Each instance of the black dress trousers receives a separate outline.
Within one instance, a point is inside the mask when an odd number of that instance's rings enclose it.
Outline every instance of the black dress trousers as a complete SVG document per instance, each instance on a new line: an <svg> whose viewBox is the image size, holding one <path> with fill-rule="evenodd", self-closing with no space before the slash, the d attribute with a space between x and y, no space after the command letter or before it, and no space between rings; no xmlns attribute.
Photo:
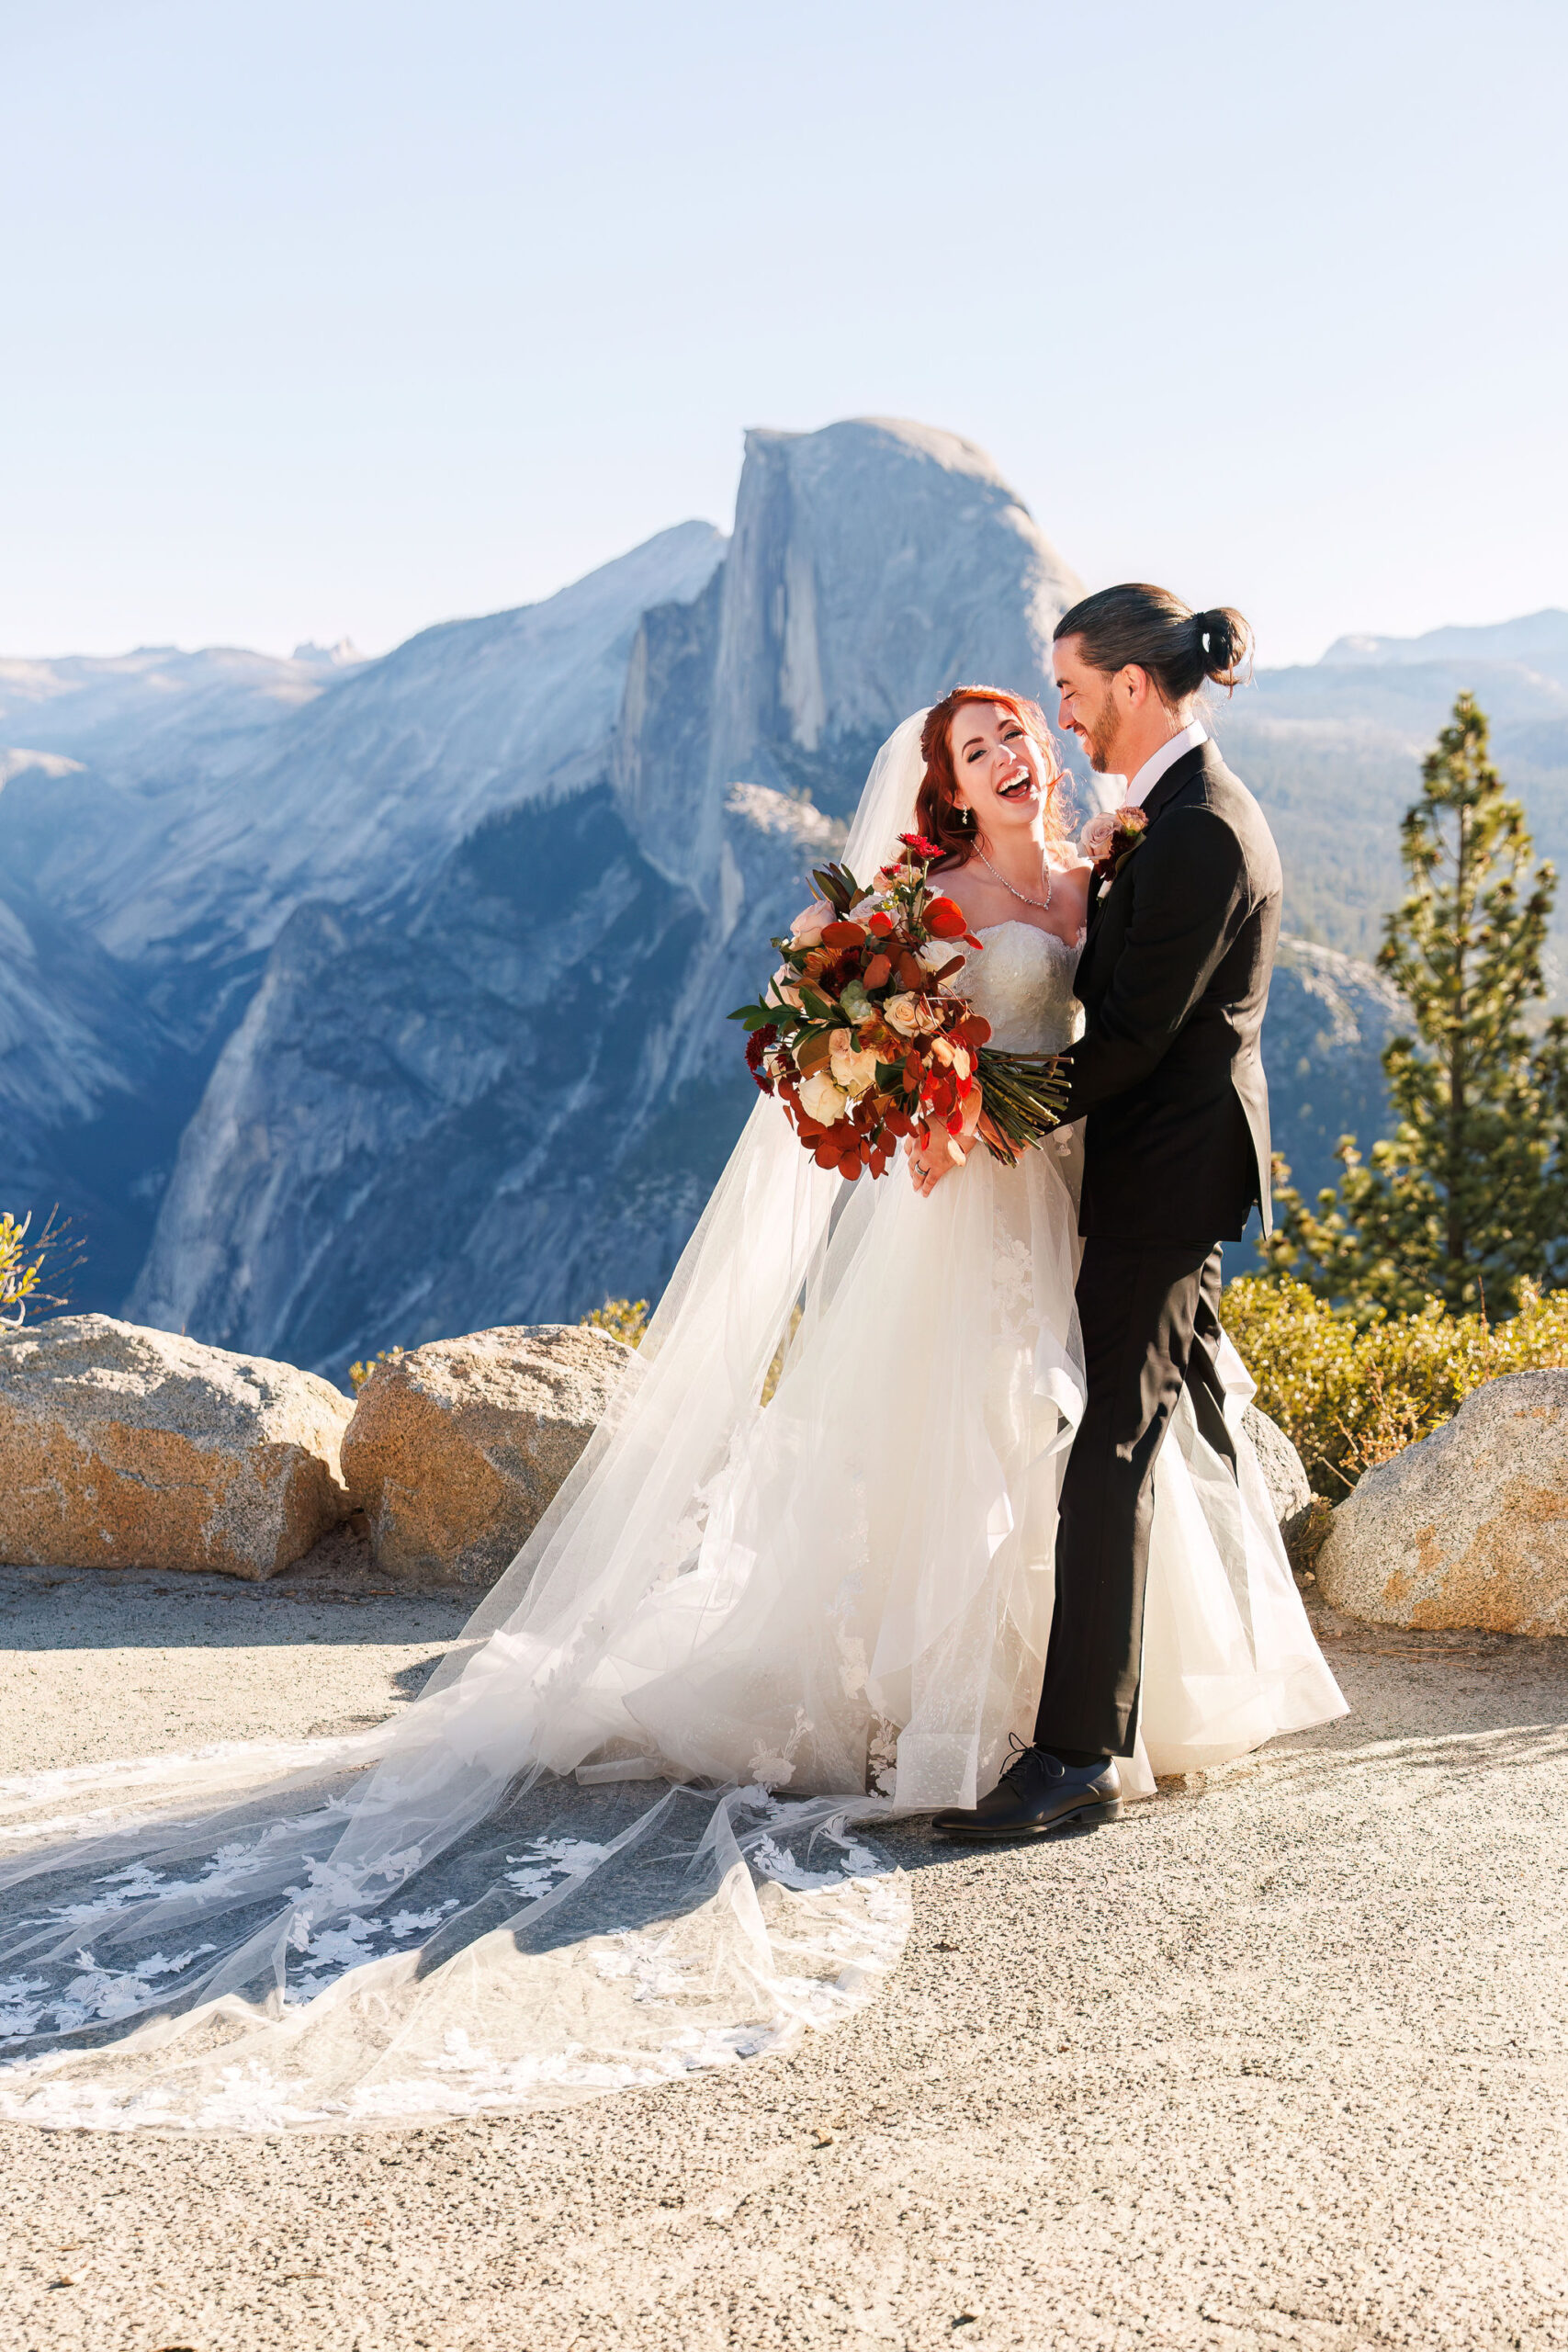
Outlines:
<svg viewBox="0 0 1568 2352"><path fill-rule="evenodd" d="M1151 1246L1092 1237L1086 1240L1077 1291L1088 1375L1086 1410L1065 1471L1055 1555L1055 1600L1035 1736L1041 1746L1130 1756L1137 1731L1145 1600L1156 1461L1184 1385L1190 1390L1201 1433L1235 1473L1235 1453L1224 1423L1217 1359L1222 1252L1217 1241Z"/></svg>

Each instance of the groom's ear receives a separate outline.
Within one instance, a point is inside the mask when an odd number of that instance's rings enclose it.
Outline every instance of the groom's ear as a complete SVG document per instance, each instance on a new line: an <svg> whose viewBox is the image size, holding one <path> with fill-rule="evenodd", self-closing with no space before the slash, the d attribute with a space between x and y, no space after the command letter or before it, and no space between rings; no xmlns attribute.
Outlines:
<svg viewBox="0 0 1568 2352"><path fill-rule="evenodd" d="M1128 664L1116 673L1113 690L1119 698L1128 708L1138 708L1144 706L1155 691L1154 683L1148 672L1138 664Z"/></svg>

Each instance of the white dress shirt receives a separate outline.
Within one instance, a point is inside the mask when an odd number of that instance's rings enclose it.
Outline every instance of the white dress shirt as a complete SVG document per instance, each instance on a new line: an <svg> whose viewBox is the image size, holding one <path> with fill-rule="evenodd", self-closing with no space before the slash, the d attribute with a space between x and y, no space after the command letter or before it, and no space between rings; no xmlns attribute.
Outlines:
<svg viewBox="0 0 1568 2352"><path fill-rule="evenodd" d="M1156 784L1180 757L1210 740L1208 730L1201 721L1195 720L1175 734L1144 763L1127 786L1122 806L1142 807Z"/></svg>

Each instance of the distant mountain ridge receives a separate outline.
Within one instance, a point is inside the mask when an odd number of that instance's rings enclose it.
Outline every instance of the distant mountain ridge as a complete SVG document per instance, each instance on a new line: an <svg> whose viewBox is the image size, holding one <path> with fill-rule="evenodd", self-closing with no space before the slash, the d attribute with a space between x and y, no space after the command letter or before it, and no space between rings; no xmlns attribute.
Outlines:
<svg viewBox="0 0 1568 2352"><path fill-rule="evenodd" d="M486 1324L570 1317L610 1291L659 1291L753 1098L725 1012L754 986L768 938L800 903L807 866L834 846L874 752L898 718L965 677L1045 692L1052 628L1082 584L984 453L932 428L870 418L805 435L749 435L731 538L705 523L680 525L536 606L429 629L378 661L304 646L292 658L148 649L112 661L0 662L0 1205L67 1204L88 1243L77 1299L343 1375L352 1356ZM1265 1040L1280 1145L1309 1188L1328 1175L1337 1134L1381 1117L1379 1051L1398 1010L1384 983L1346 952L1373 938L1418 763L1470 650L1417 660L1363 652L1263 678L1215 722L1281 836L1297 941L1283 953ZM1555 763L1568 691L1485 632L1500 741L1539 745L1527 798L1544 836L1568 809L1568 759Z"/></svg>
<svg viewBox="0 0 1568 2352"><path fill-rule="evenodd" d="M1474 627L1441 627L1410 639L1350 634L1336 640L1321 658L1321 667L1404 666L1454 662L1521 666L1568 689L1568 611L1551 608L1520 618Z"/></svg>

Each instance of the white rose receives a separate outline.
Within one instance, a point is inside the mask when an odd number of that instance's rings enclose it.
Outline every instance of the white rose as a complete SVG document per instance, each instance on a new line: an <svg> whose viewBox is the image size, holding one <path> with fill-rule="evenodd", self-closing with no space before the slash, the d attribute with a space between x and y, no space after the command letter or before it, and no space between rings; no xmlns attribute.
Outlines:
<svg viewBox="0 0 1568 2352"><path fill-rule="evenodd" d="M840 1119L847 1106L848 1096L826 1071L819 1070L801 1083L798 1092L799 1104L808 1116L825 1125L832 1125Z"/></svg>
<svg viewBox="0 0 1568 2352"><path fill-rule="evenodd" d="M922 1026L922 1013L921 1000L913 993L901 993L887 1000L883 1006L883 1017L889 1026L904 1035L912 1036L918 1035Z"/></svg>
<svg viewBox="0 0 1568 2352"><path fill-rule="evenodd" d="M924 944L918 951L919 958L928 971L939 970L953 960L955 950L953 943L934 939ZM961 966L966 959L961 955L957 958Z"/></svg>
<svg viewBox="0 0 1568 2352"><path fill-rule="evenodd" d="M849 1097L858 1099L874 1084L877 1057L874 1050L855 1048L851 1032L846 1028L832 1032L830 1058L831 1077L836 1083Z"/></svg>
<svg viewBox="0 0 1568 2352"><path fill-rule="evenodd" d="M791 941L797 946L808 946L818 944L824 927L837 919L834 909L825 902L817 901L795 919L791 927Z"/></svg>

